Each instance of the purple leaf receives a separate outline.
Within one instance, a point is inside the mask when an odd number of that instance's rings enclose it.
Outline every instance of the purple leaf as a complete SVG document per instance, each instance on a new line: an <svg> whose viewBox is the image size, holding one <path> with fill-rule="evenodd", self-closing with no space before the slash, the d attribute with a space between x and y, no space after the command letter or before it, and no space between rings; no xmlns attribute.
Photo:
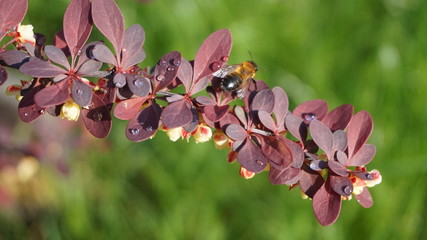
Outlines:
<svg viewBox="0 0 427 240"><path fill-rule="evenodd" d="M186 92L189 92L191 87L193 75L193 69L191 64L189 61L182 57L180 66L178 70L177 76L182 84L184 85Z"/></svg>
<svg viewBox="0 0 427 240"><path fill-rule="evenodd" d="M146 53L145 53L144 49L140 49L136 51L136 52L125 59L122 59L122 61L121 65L123 69L127 69L142 62L146 57Z"/></svg>
<svg viewBox="0 0 427 240"><path fill-rule="evenodd" d="M208 105L201 108L204 110L202 110L206 117L210 120L214 122L218 122L219 121L229 112L230 106L228 105L221 106L215 105Z"/></svg>
<svg viewBox="0 0 427 240"><path fill-rule="evenodd" d="M98 61L92 60L88 60L81 65L78 70L77 73L79 76L90 76L90 75L95 73L102 67L102 63Z"/></svg>
<svg viewBox="0 0 427 240"><path fill-rule="evenodd" d="M325 116L328 110L328 108L327 103L323 100L319 99L317 100L313 100L305 102L299 105L294 109L293 114L297 117L301 118L306 124L309 124L313 119L322 120Z"/></svg>
<svg viewBox="0 0 427 240"><path fill-rule="evenodd" d="M328 180L333 190L340 195L345 197L349 197L352 194L353 190L353 184L351 180L347 177L337 176L333 174L330 174Z"/></svg>
<svg viewBox="0 0 427 240"><path fill-rule="evenodd" d="M299 118L290 113L288 113L285 119L285 121L286 127L291 134L303 143L306 141L307 135L307 128L303 121Z"/></svg>
<svg viewBox="0 0 427 240"><path fill-rule="evenodd" d="M54 84L41 90L36 94L34 99L36 104L41 107L46 107L63 104L69 98L68 79L55 84Z"/></svg>
<svg viewBox="0 0 427 240"><path fill-rule="evenodd" d="M4 84L4 83L7 79L8 78L8 74L6 70L3 66L0 66L0 86Z"/></svg>
<svg viewBox="0 0 427 240"><path fill-rule="evenodd" d="M35 103L34 98L35 94L41 90L42 86L41 85L37 85L28 90L21 100L20 101L18 105L18 112L20 119L24 122L29 123L34 121L38 118L45 113L45 108L40 107Z"/></svg>
<svg viewBox="0 0 427 240"><path fill-rule="evenodd" d="M114 65L114 66L118 66L117 60L116 59L114 55L110 50L110 49L103 44L98 44L94 46L92 50L92 53L96 60Z"/></svg>
<svg viewBox="0 0 427 240"><path fill-rule="evenodd" d="M82 115L83 121L87 130L94 136L99 138L103 138L108 136L111 130L112 126L112 121L109 109L106 105L100 98L97 94L93 93L91 100L92 104L88 105L88 109L84 108L82 110Z"/></svg>
<svg viewBox="0 0 427 240"><path fill-rule="evenodd" d="M292 167L297 168L301 168L302 165L304 161L304 154L303 150L300 145L294 142L283 137L280 139L282 139L291 151L292 152L293 160Z"/></svg>
<svg viewBox="0 0 427 240"><path fill-rule="evenodd" d="M22 65L19 70L23 73L30 76L44 78L50 78L67 72L66 70L50 63L39 59L34 57L30 57L30 61Z"/></svg>
<svg viewBox="0 0 427 240"><path fill-rule="evenodd" d="M262 110L265 111L270 114L272 113L274 107L275 99L274 93L270 90L268 89L264 89L256 94L253 99L251 105L251 110L256 111Z"/></svg>
<svg viewBox="0 0 427 240"><path fill-rule="evenodd" d="M376 152L376 149L374 145L368 144L366 144L362 146L359 151L357 151L354 155L348 162L348 166L362 166L366 165L371 162Z"/></svg>
<svg viewBox="0 0 427 240"><path fill-rule="evenodd" d="M56 63L61 65L67 69L70 69L70 65L63 51L59 48L55 46L51 45L46 45L48 46L45 46L44 50L46 54L49 59L50 60Z"/></svg>
<svg viewBox="0 0 427 240"><path fill-rule="evenodd" d="M289 105L288 98L288 97L283 89L279 87L275 87L271 90L274 94L274 105L273 112L275 115L277 122L277 126L279 126L279 131L283 130L285 121L286 113L287 115Z"/></svg>
<svg viewBox="0 0 427 240"><path fill-rule="evenodd" d="M328 127L327 127L321 122L315 119L311 121L310 128L310 132L312 137L314 141L326 154L328 158L329 159L333 159L333 153L334 155L333 148L333 135L329 129Z"/></svg>
<svg viewBox="0 0 427 240"><path fill-rule="evenodd" d="M263 154L262 153L260 148L254 143L249 139L246 139L241 148L238 152L237 157L238 162L246 169L252 172L253 172L257 173L262 171L266 168L268 164L267 160Z"/></svg>
<svg viewBox="0 0 427 240"><path fill-rule="evenodd" d="M134 98L122 101L117 104L114 110L114 116L122 120L129 120L133 118L137 115L138 112L140 112L142 106L148 98L149 97L137 97L139 98Z"/></svg>
<svg viewBox="0 0 427 240"><path fill-rule="evenodd" d="M278 127L277 127L275 122L270 113L267 112L263 110L259 110L258 113L258 117L261 122L264 126L265 127L270 130L274 132L275 132Z"/></svg>
<svg viewBox="0 0 427 240"><path fill-rule="evenodd" d="M91 2L88 0L73 0L69 5L64 15L63 28L64 37L66 41L72 56L73 57L78 54L79 50L81 49L88 39L92 29L91 8Z"/></svg>
<svg viewBox="0 0 427 240"><path fill-rule="evenodd" d="M347 136L342 130L338 130L333 133L333 152L339 151L344 151L347 147Z"/></svg>
<svg viewBox="0 0 427 240"><path fill-rule="evenodd" d="M336 157L339 163L340 162L343 166L347 166L348 160L346 153L342 152L344 151L338 150L336 153Z"/></svg>
<svg viewBox="0 0 427 240"><path fill-rule="evenodd" d="M301 189L308 197L313 198L316 193L319 189L324 183L325 182L321 175L317 172L310 169L304 165L303 166L300 177L300 187Z"/></svg>
<svg viewBox="0 0 427 240"><path fill-rule="evenodd" d="M336 161L332 159L333 160L329 160L328 163L329 168L335 173L341 176L346 177L349 175L347 170L345 166L340 162Z"/></svg>
<svg viewBox="0 0 427 240"><path fill-rule="evenodd" d="M122 58L122 67L126 69L131 66L143 61L145 58L145 53L142 49L145 39L145 33L142 27L138 24L134 24L127 29L124 34L124 38L123 47L121 52ZM140 57L134 57L138 55Z"/></svg>
<svg viewBox="0 0 427 240"><path fill-rule="evenodd" d="M145 97L146 96L150 93L151 89L151 83L149 79L135 74L125 74L127 82L127 84L130 90L136 95L141 97Z"/></svg>
<svg viewBox="0 0 427 240"><path fill-rule="evenodd" d="M243 141L248 135L247 131L241 126L237 124L231 124L229 125L228 125L225 131L226 135L234 140L241 141Z"/></svg>
<svg viewBox="0 0 427 240"><path fill-rule="evenodd" d="M365 186L360 194L356 195L355 196L355 197L361 206L365 208L370 208L373 204L373 200L371 195L369 191Z"/></svg>
<svg viewBox="0 0 427 240"><path fill-rule="evenodd" d="M70 51L66 42L63 30L61 28L61 30L57 32L54 36L53 43L53 45L61 49L67 57L72 55L71 54ZM26 45L26 50L29 51L30 55L35 56L35 48L31 45L27 46L30 47L32 49L30 52Z"/></svg>
<svg viewBox="0 0 427 240"><path fill-rule="evenodd" d="M326 226L333 224L339 216L341 208L342 201L340 195L331 190L328 185L323 184L321 188L317 192L313 198L313 202L312 203L315 216L318 221L321 225Z"/></svg>
<svg viewBox="0 0 427 240"><path fill-rule="evenodd" d="M240 121L244 126L248 126L248 121L246 113L242 107L240 106L235 106L234 111L235 115Z"/></svg>
<svg viewBox="0 0 427 240"><path fill-rule="evenodd" d="M195 98L198 103L206 106L207 105L214 105L216 104L215 100L207 96L200 95L202 96L198 96Z"/></svg>
<svg viewBox="0 0 427 240"><path fill-rule="evenodd" d="M206 38L199 49L196 55L194 62L194 76L193 78L195 82L217 71L224 65L227 60L230 53L232 43L231 34L228 29L222 29L213 33Z"/></svg>
<svg viewBox="0 0 427 240"><path fill-rule="evenodd" d="M288 146L282 141L274 137L263 137L264 142L261 146L262 153L263 153L265 157L269 160L270 164L275 168L281 170L289 168L292 164L293 162L293 158L292 153Z"/></svg>
<svg viewBox="0 0 427 240"><path fill-rule="evenodd" d="M28 1L26 0L3 0L1 1L0 2L0 40L1 40L9 29L18 25L23 20L27 10L28 6Z"/></svg>
<svg viewBox="0 0 427 240"><path fill-rule="evenodd" d="M7 65L14 68L18 68L23 64L29 60L30 55L22 51L18 50L7 50L5 51L0 53L0 59Z"/></svg>
<svg viewBox="0 0 427 240"><path fill-rule="evenodd" d="M92 0L92 17L94 22L96 26L100 31L112 44L115 50L115 54L119 54L123 44L124 34L124 21L123 16L120 10L114 0Z"/></svg>
<svg viewBox="0 0 427 240"><path fill-rule="evenodd" d="M89 60L94 61L95 61L96 58L94 57L93 52L92 52L95 46L99 44L103 45L104 44L100 41L95 41L97 42L92 42L85 45L81 49L77 54L78 58L77 64L74 66L76 70L77 69L81 68L81 66ZM64 51L63 48L62 50Z"/></svg>
<svg viewBox="0 0 427 240"><path fill-rule="evenodd" d="M167 96L166 98L167 102L171 103L174 102L181 100L185 98L184 96L180 94L176 94L174 93L168 92L168 94L172 94L171 96Z"/></svg>
<svg viewBox="0 0 427 240"><path fill-rule="evenodd" d="M347 135L348 139L348 155L350 160L356 152L364 145L372 132L373 126L373 122L371 117L369 113L365 111L362 111L354 115L348 127Z"/></svg>
<svg viewBox="0 0 427 240"><path fill-rule="evenodd" d="M184 126L183 127L184 130L191 133L192 132L196 130L198 126L200 121L199 120L199 115L198 111L194 108L192 106L191 110L192 114L192 118L191 122L187 124Z"/></svg>
<svg viewBox="0 0 427 240"><path fill-rule="evenodd" d="M354 108L352 105L348 104L344 104L336 108L330 112L326 114L326 115L322 120L323 123L333 132L337 130L343 130L346 128L350 121L353 115Z"/></svg>
<svg viewBox="0 0 427 240"><path fill-rule="evenodd" d="M210 76L206 76L206 77L200 79L196 82L194 84L191 89L189 93L189 95L193 95L203 90L205 90L211 78Z"/></svg>
<svg viewBox="0 0 427 240"><path fill-rule="evenodd" d="M269 173L269 179L272 184L277 185L281 184L292 185L298 182L298 181L300 177L301 170L299 168L289 167L290 168L280 170L273 167L271 167Z"/></svg>
<svg viewBox="0 0 427 240"><path fill-rule="evenodd" d="M163 111L161 115L161 117L163 125L169 129L178 128L176 127L181 127L191 122L192 118L191 106L186 99L182 99L182 100L174 102L167 106Z"/></svg>
<svg viewBox="0 0 427 240"><path fill-rule="evenodd" d="M155 81L155 88L154 92L156 92L165 88L176 78L181 61L181 55L179 52L175 51L174 52L170 52L163 56L155 67L154 73L153 73Z"/></svg>
<svg viewBox="0 0 427 240"><path fill-rule="evenodd" d="M88 106L91 102L93 93L92 94L92 89L86 84L79 79L75 79L72 81L71 94L71 95L73 99L79 106L84 107Z"/></svg>
<svg viewBox="0 0 427 240"><path fill-rule="evenodd" d="M160 106L155 103L151 103L151 104L142 110L138 116L134 118L129 121L126 130L126 135L128 139L132 141L137 142L143 141L153 136L157 132L159 125L160 117L162 110Z"/></svg>
<svg viewBox="0 0 427 240"><path fill-rule="evenodd" d="M121 73L116 73L118 74L115 74L113 78L113 82L115 87L120 88L124 87L126 84L126 79L125 75Z"/></svg>

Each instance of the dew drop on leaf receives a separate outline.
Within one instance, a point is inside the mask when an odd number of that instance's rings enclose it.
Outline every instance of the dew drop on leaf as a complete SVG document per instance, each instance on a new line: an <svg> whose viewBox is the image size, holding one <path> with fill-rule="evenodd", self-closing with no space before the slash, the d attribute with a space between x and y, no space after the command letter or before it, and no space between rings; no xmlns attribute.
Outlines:
<svg viewBox="0 0 427 240"><path fill-rule="evenodd" d="M29 113L25 112L27 113L24 113L24 116L29 116Z"/></svg>
<svg viewBox="0 0 427 240"><path fill-rule="evenodd" d="M176 67L180 66L181 62L182 61L178 59L174 59L173 61L173 65L178 66Z"/></svg>
<svg viewBox="0 0 427 240"><path fill-rule="evenodd" d="M140 130L135 128L131 128L133 129L129 129L129 130L132 135L137 135L138 134Z"/></svg>
<svg viewBox="0 0 427 240"><path fill-rule="evenodd" d="M373 178L372 174L368 173L365 174L366 179L371 180L373 180L374 176Z"/></svg>
<svg viewBox="0 0 427 240"><path fill-rule="evenodd" d="M119 82L117 82L116 84L115 82L115 87L119 88L123 87L123 84Z"/></svg>
<svg viewBox="0 0 427 240"><path fill-rule="evenodd" d="M39 114L44 114L45 112L44 108L43 110L42 108L40 111L39 109Z"/></svg>
<svg viewBox="0 0 427 240"><path fill-rule="evenodd" d="M156 80L161 81L166 77L162 74L160 74L156 76Z"/></svg>
<svg viewBox="0 0 427 240"><path fill-rule="evenodd" d="M79 56L83 53L82 52L80 49L77 53L77 56Z"/></svg>
<svg viewBox="0 0 427 240"><path fill-rule="evenodd" d="M168 66L167 71L174 71L176 69L173 67L169 67Z"/></svg>
<svg viewBox="0 0 427 240"><path fill-rule="evenodd" d="M148 126L148 128L147 126L145 130L149 132L153 131L153 128L150 126Z"/></svg>
<svg viewBox="0 0 427 240"><path fill-rule="evenodd" d="M256 162L255 160L256 164L263 166L264 164L265 163L260 160L256 160Z"/></svg>
<svg viewBox="0 0 427 240"><path fill-rule="evenodd" d="M348 185L343 187L343 191L346 195L350 195L353 191L353 190L351 186Z"/></svg>
<svg viewBox="0 0 427 240"><path fill-rule="evenodd" d="M144 81L142 79L138 79L133 82L136 87L138 87L138 88L143 86L144 85Z"/></svg>
<svg viewBox="0 0 427 240"><path fill-rule="evenodd" d="M221 68L221 64L218 62L213 62L210 66L211 70L216 71L217 71Z"/></svg>
<svg viewBox="0 0 427 240"><path fill-rule="evenodd" d="M76 92L78 95L82 95L83 94L83 90L81 89L77 89Z"/></svg>
<svg viewBox="0 0 427 240"><path fill-rule="evenodd" d="M222 58L221 56L221 61L226 62L230 59L229 58L228 56L223 56Z"/></svg>
<svg viewBox="0 0 427 240"><path fill-rule="evenodd" d="M163 66L167 63L167 61L163 59L161 59L160 61L159 59L158 65Z"/></svg>
<svg viewBox="0 0 427 240"><path fill-rule="evenodd" d="M101 121L103 119L103 115L102 112L95 112L93 116L94 120L97 121Z"/></svg>
<svg viewBox="0 0 427 240"><path fill-rule="evenodd" d="M312 113L306 113L302 115L304 116L303 117L305 121L309 123L310 122L316 118L316 115Z"/></svg>
<svg viewBox="0 0 427 240"><path fill-rule="evenodd" d="M128 50L126 49L122 49L122 52L126 52Z"/></svg>

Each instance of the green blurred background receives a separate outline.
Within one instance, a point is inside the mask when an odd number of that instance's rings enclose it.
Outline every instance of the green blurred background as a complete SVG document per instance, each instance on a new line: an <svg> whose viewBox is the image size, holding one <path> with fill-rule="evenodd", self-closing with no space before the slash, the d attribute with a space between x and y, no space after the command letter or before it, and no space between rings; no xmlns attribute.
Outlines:
<svg viewBox="0 0 427 240"><path fill-rule="evenodd" d="M366 110L371 113L375 124L373 134L369 142L377 146L377 155L368 168L381 170L383 182L371 190L375 203L371 209L364 209L354 200L344 201L340 217L334 225L322 228L316 221L311 208L311 200L301 200L298 190L289 191L286 186L274 186L269 183L267 174L263 173L250 180L243 180L238 173L238 164L229 164L226 159L227 151L216 150L212 143L195 144L193 140L173 143L160 131L154 139L141 143L130 143L124 136L125 121L114 121L112 134L106 140L99 140L72 128L64 121L45 116L33 124L24 124L17 120L16 101L9 96L10 110L8 123L12 127L10 141L13 146L19 146L42 139L50 144L41 144L49 154L37 164L27 159L28 166L41 166L30 179L20 179L17 169L24 156L16 154L16 168L3 168L0 174L1 185L10 193L0 192L0 239L427 239L427 180L427 126L426 92L427 88L427 2L422 0L352 0L344 1L274 0L256 1L218 0L205 1L183 0L155 0L151 1L121 0L117 3L123 11L127 27L138 22L145 30L147 59L140 66L151 66L165 53L178 49L188 59L192 59L204 38L217 29L229 27L233 36L233 47L229 63L238 63L250 59L249 51L261 69L256 76L272 86L283 86L290 99L291 109L304 101L320 98L327 100L331 109L345 103L354 104L356 111ZM24 23L33 23L36 32L45 33L51 42L53 33L61 28L63 15L69 0L30 0L29 10ZM93 41L101 38L99 34L93 34ZM39 137L49 132L49 140ZM49 129L38 135L37 129ZM10 80L5 85L16 83Z"/></svg>

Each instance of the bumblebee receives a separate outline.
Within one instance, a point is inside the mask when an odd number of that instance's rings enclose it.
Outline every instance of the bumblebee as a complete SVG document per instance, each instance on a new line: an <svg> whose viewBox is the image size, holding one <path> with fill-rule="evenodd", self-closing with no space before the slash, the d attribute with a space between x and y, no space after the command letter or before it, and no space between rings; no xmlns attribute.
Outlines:
<svg viewBox="0 0 427 240"><path fill-rule="evenodd" d="M258 69L257 65L252 61L246 61L240 64L228 65L222 68L213 74L216 78L217 77L221 79L219 84L220 88L224 91L233 92L234 90L238 98L244 98L244 92L249 85L251 80L253 79Z"/></svg>

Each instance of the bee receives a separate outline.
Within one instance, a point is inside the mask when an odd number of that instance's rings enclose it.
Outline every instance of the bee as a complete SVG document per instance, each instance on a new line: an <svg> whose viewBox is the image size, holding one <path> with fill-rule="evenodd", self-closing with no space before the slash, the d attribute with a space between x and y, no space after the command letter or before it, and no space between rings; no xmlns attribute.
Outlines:
<svg viewBox="0 0 427 240"><path fill-rule="evenodd" d="M254 77L258 69L257 65L252 61L246 61L240 64L229 65L225 66L213 74L216 77L221 79L219 84L220 88L224 91L231 92L235 91L237 97L243 99L245 90L249 87L250 82Z"/></svg>

